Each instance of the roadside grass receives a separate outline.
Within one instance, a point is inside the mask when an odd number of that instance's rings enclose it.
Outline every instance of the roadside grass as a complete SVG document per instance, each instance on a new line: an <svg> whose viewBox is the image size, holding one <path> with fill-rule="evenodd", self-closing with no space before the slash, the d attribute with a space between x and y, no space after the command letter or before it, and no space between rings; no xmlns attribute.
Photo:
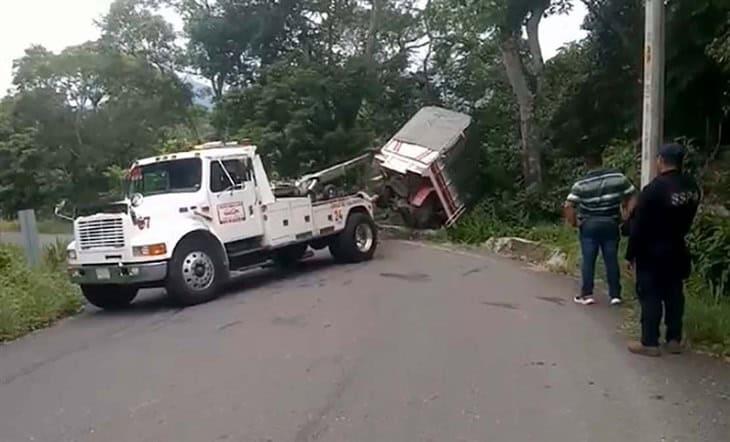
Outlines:
<svg viewBox="0 0 730 442"><path fill-rule="evenodd" d="M730 297L717 295L717 289L713 290L708 282L695 271L685 285L686 305L684 321L684 332L686 341L690 347L701 352L723 357L730 357ZM550 224L531 227L519 227L511 231L500 223L497 227L481 225L474 231L468 226L457 226L456 236L453 230L448 233L456 242L480 244L486 241L485 233L497 233L501 236L518 236L560 249L566 254L568 274L578 276L581 259L580 248L575 230L567 226ZM633 275L625 267L622 271L622 283L624 290L624 316L621 328L629 337L639 337L640 311L635 292L635 283ZM605 269L600 259L596 272L597 277L605 276ZM623 257L627 241L623 239L619 257ZM468 237L471 241L462 241ZM478 224L471 220L472 225Z"/></svg>
<svg viewBox="0 0 730 442"><path fill-rule="evenodd" d="M687 301L685 319L685 333L692 345L708 352L730 357L730 299L716 298L710 295L710 290L705 281L695 274L690 279L687 284Z"/></svg>
<svg viewBox="0 0 730 442"><path fill-rule="evenodd" d="M580 246L577 240L575 231L566 227L567 226L544 224L525 230L525 238L530 240L539 242L556 248L564 252L567 259L566 268L574 270L570 274L577 275L580 264Z"/></svg>
<svg viewBox="0 0 730 442"><path fill-rule="evenodd" d="M44 266L32 270L26 263L22 250L13 246L0 244L0 342L12 340L32 331L48 326L61 319L79 312L83 305L82 298L77 287L69 282L63 271L63 261L59 260L61 248L65 257L65 243L59 242L46 249Z"/></svg>
<svg viewBox="0 0 730 442"><path fill-rule="evenodd" d="M39 233L44 234L71 234L73 231L73 225L69 222L64 222L60 220L52 219L46 220L38 220L37 223ZM0 220L0 232L20 232L20 226L17 220Z"/></svg>

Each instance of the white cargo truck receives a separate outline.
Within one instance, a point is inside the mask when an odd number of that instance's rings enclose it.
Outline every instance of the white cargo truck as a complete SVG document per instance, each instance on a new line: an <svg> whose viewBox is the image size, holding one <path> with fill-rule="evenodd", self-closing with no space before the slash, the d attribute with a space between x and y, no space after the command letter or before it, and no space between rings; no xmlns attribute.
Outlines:
<svg viewBox="0 0 730 442"><path fill-rule="evenodd" d="M79 285L90 303L105 309L123 308L131 303L140 288L164 287L173 300L182 305L192 305L212 300L232 271L243 270L274 263L288 265L304 258L310 249L328 248L337 261L356 262L372 259L377 246L377 231L373 219L373 199L364 192L345 194L329 192L330 196L320 197L314 192L322 177L332 175L332 167L322 175L312 174L296 183L302 192L280 196L270 181L255 146L244 143L216 143L199 146L189 152L152 157L135 162L128 172L127 191L125 200L74 217L74 240L68 247L68 269L71 280Z"/></svg>

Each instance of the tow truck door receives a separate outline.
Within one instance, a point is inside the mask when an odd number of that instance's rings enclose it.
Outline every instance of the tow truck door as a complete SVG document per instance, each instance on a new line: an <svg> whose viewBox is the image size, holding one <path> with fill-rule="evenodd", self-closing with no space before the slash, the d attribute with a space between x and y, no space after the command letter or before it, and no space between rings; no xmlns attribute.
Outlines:
<svg viewBox="0 0 730 442"><path fill-rule="evenodd" d="M257 205L257 195L252 164L250 159L246 157L237 157L224 159L212 160L210 164L209 183L213 221L217 232L223 241L227 243L263 236L263 225Z"/></svg>

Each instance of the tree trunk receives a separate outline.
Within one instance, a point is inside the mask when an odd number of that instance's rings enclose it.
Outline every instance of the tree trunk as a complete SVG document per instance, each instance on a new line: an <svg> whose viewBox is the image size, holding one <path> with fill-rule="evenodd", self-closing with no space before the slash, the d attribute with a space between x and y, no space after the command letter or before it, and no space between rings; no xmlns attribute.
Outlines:
<svg viewBox="0 0 730 442"><path fill-rule="evenodd" d="M530 16L527 20L525 25L528 45L530 56L530 64L532 69L532 73L535 79L536 87L536 95L540 95L542 91L544 66L544 59L542 55L542 51L539 39L539 27L547 6L547 4L543 5L537 5L531 12Z"/></svg>
<svg viewBox="0 0 730 442"><path fill-rule="evenodd" d="M335 30L334 31L335 18L337 15L337 1L330 1L328 5L327 14L327 33L326 56L326 65L331 66L334 61L334 56Z"/></svg>
<svg viewBox="0 0 730 442"><path fill-rule="evenodd" d="M382 6L382 0L372 0L371 5L372 3L369 26L366 42L365 53L366 58L371 67L374 67L375 61L374 59L375 55L375 47L377 35L379 27L379 17Z"/></svg>
<svg viewBox="0 0 730 442"><path fill-rule="evenodd" d="M535 114L535 95L529 86L528 73L520 55L519 46L519 34L511 34L503 38L500 47L505 69L519 108L522 160L523 173L526 186L541 185L543 180L542 161L542 141Z"/></svg>
<svg viewBox="0 0 730 442"><path fill-rule="evenodd" d="M219 73L217 74L212 74L209 79L214 96L215 102L219 102L223 96L224 82L225 76Z"/></svg>
<svg viewBox="0 0 730 442"><path fill-rule="evenodd" d="M423 59L423 71L425 82L426 97L430 101L432 94L429 72L430 59L433 51L433 42L434 40L429 21L428 17L424 18L425 31L426 37L428 41L427 47L427 51ZM424 8L424 11L431 11L432 0L428 0Z"/></svg>

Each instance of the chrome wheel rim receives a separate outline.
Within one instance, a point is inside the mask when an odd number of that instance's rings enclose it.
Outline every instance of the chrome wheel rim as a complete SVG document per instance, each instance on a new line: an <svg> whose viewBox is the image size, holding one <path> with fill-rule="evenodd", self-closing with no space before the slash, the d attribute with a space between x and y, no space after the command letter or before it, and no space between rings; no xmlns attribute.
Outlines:
<svg viewBox="0 0 730 442"><path fill-rule="evenodd" d="M194 291L202 291L208 289L213 283L215 275L215 268L212 259L206 253L199 251L194 251L187 255L183 262L183 277L187 287Z"/></svg>
<svg viewBox="0 0 730 442"><path fill-rule="evenodd" d="M367 253L371 249L374 242L374 234L372 228L369 224L364 223L357 226L355 232L355 240L356 246L359 251L363 253Z"/></svg>

